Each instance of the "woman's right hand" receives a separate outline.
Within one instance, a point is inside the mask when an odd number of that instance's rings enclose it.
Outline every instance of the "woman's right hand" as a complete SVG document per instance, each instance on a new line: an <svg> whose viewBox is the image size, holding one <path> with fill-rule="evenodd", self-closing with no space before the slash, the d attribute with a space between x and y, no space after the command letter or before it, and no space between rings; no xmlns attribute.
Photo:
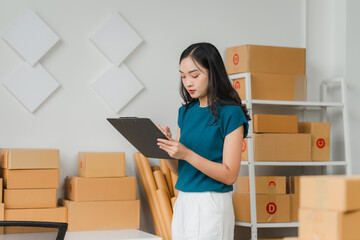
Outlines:
<svg viewBox="0 0 360 240"><path fill-rule="evenodd" d="M164 129L161 125L157 125L157 126L168 139L171 139L172 137L172 135L170 129L166 124L164 127Z"/></svg>

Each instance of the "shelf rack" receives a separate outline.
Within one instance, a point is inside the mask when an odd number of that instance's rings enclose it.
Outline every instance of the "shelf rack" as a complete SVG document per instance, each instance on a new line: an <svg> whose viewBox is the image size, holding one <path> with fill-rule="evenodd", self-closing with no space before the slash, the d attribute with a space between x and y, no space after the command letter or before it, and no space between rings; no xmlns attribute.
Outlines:
<svg viewBox="0 0 360 240"><path fill-rule="evenodd" d="M346 91L344 78L335 78L321 81L320 94L320 102L300 101L286 101L264 100L258 100L252 99L251 90L251 73L229 74L229 79L232 83L234 79L245 78L245 88L246 98L243 102L247 108L250 116L252 116L254 106L258 105L281 106L288 106L306 108L319 108L322 112L322 121L326 121L326 112L327 108L338 108L342 110L344 133L345 156L344 160L324 162L266 162L254 161L252 136L253 130L253 124L251 120L249 124L248 145L248 161L242 161L240 164L248 166L249 176L250 200L251 222L236 222L236 226L251 227L251 236L253 240L258 240L257 234L258 228L293 228L299 226L298 222L282 223L257 223L255 180L255 166L286 166L293 167L302 166L300 167L315 166L330 167L345 166L346 175L351 175L351 166L349 128L348 114L348 110L346 102ZM340 85L341 91L341 102L330 102L326 101L327 86L335 84Z"/></svg>

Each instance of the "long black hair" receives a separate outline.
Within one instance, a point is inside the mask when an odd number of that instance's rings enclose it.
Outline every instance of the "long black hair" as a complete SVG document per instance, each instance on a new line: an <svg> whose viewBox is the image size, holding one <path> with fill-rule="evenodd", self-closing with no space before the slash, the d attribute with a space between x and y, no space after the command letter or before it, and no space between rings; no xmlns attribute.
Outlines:
<svg viewBox="0 0 360 240"><path fill-rule="evenodd" d="M207 99L208 105L215 119L215 124L218 120L217 109L217 104L222 105L236 105L241 107L248 121L251 119L246 108L242 103L238 94L231 84L226 71L223 61L219 52L215 46L209 43L201 42L203 43L196 43L191 45L181 53L179 64L185 57L191 57L195 64L199 64L208 71L209 82L207 92ZM197 101L197 99L192 98L180 80L180 94L184 102L183 106L187 107L192 103Z"/></svg>

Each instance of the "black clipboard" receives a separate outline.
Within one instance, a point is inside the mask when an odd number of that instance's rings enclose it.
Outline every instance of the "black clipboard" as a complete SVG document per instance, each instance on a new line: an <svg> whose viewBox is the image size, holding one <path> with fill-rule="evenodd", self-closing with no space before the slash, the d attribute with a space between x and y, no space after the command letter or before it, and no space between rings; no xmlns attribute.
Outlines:
<svg viewBox="0 0 360 240"><path fill-rule="evenodd" d="M157 139L159 138L168 139L153 122L148 118L126 117L122 117L118 118L106 118L133 146L141 153L145 156L149 158L168 159L175 159L170 157L167 152L159 148L157 144Z"/></svg>

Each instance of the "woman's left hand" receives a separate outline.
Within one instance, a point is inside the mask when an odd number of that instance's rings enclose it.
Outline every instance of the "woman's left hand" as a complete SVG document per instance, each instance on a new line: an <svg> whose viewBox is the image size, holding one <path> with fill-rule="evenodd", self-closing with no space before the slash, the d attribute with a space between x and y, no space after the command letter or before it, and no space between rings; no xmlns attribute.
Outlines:
<svg viewBox="0 0 360 240"><path fill-rule="evenodd" d="M184 145L177 141L173 139L167 139L169 140L159 138L158 140L158 144L159 148L167 152L172 158L177 159L186 160L189 155L191 152L192 151L184 146Z"/></svg>

